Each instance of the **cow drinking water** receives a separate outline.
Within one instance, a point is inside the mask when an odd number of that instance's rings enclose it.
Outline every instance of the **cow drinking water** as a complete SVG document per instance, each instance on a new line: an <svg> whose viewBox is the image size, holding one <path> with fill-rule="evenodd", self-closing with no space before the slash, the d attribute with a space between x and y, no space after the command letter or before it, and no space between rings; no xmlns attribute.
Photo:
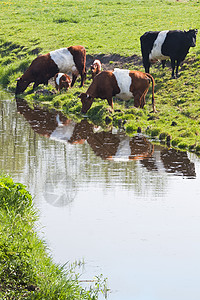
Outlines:
<svg viewBox="0 0 200 300"><path fill-rule="evenodd" d="M81 85L82 87L86 78L86 66L85 68L86 60L86 49L82 46L70 46L72 47L57 49L59 50L52 51L44 55L41 55L34 59L29 67L20 78L17 79L17 84L15 94L19 94L25 91L30 83L34 82L33 89L37 87L40 84L48 84L48 80L52 77L57 73L61 72L65 73L70 72L72 73L72 81L71 86L73 86L75 82L78 75L80 74L81 78Z"/></svg>
<svg viewBox="0 0 200 300"><path fill-rule="evenodd" d="M134 106L143 108L145 104L145 97L148 91L151 81L152 83L152 103L153 111L155 112L154 89L154 85L155 85L153 77L149 74L138 71L133 71L118 69L114 69L114 71L103 71L96 76L87 90L86 93L81 93L79 97L81 98L82 104L82 112L85 113L88 111L92 104L95 97L96 98L107 99L109 105L113 108L113 95L123 100L128 100L134 97Z"/></svg>
<svg viewBox="0 0 200 300"><path fill-rule="evenodd" d="M145 70L145 72L149 73L151 63L161 60L164 69L166 59L171 59L172 74L172 78L178 77L178 70L180 63L184 60L186 56L189 51L190 47L196 47L196 36L198 31L195 29L192 30L186 31L175 30L169 31L170 30L162 31L154 31L156 32L150 31L145 33L140 37L142 57L143 57L143 63ZM176 72L174 71L176 66Z"/></svg>

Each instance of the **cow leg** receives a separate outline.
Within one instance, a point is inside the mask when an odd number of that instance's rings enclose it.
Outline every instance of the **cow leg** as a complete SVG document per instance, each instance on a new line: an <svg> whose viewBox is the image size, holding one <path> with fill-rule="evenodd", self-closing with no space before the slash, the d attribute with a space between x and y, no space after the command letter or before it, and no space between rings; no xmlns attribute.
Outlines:
<svg viewBox="0 0 200 300"><path fill-rule="evenodd" d="M81 75L81 83L80 87L82 87L83 86L86 79L86 72L82 72Z"/></svg>
<svg viewBox="0 0 200 300"><path fill-rule="evenodd" d="M39 84L39 82L35 82L33 86L33 91Z"/></svg>
<svg viewBox="0 0 200 300"><path fill-rule="evenodd" d="M173 59L171 59L172 75L172 79L175 79L174 73L175 69L175 60Z"/></svg>
<svg viewBox="0 0 200 300"><path fill-rule="evenodd" d="M145 104L145 96L143 94L142 97L140 99L140 108L143 108Z"/></svg>
<svg viewBox="0 0 200 300"><path fill-rule="evenodd" d="M162 60L162 68L164 69L165 68L166 60Z"/></svg>
<svg viewBox="0 0 200 300"><path fill-rule="evenodd" d="M141 101L142 101L144 100L140 98L142 98L142 94L140 93L135 93L134 96L134 105L136 108L141 107Z"/></svg>
<svg viewBox="0 0 200 300"><path fill-rule="evenodd" d="M112 97L108 97L110 98L107 98L108 103L112 108L113 110L113 101Z"/></svg>
<svg viewBox="0 0 200 300"><path fill-rule="evenodd" d="M145 73L149 73L150 69L150 62L149 61L145 64L144 68L145 66Z"/></svg>
<svg viewBox="0 0 200 300"><path fill-rule="evenodd" d="M178 69L180 65L180 61L178 60L177 60L176 73L176 77L178 78L179 77L178 73Z"/></svg>
<svg viewBox="0 0 200 300"><path fill-rule="evenodd" d="M149 57L145 58L143 58L143 65L145 69L145 72L148 73L149 73L150 67Z"/></svg>
<svg viewBox="0 0 200 300"><path fill-rule="evenodd" d="M72 81L71 86L72 88L77 78L77 75L73 73L72 76Z"/></svg>
<svg viewBox="0 0 200 300"><path fill-rule="evenodd" d="M145 97L148 91L148 87L144 92L140 99L140 108L143 108L146 102L145 101Z"/></svg>

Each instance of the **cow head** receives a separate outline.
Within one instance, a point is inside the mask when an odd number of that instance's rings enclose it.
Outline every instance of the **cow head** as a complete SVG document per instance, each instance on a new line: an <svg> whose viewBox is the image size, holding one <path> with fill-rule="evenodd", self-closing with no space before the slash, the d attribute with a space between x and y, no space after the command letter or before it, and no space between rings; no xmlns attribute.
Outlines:
<svg viewBox="0 0 200 300"><path fill-rule="evenodd" d="M66 89L66 90L70 87L71 83L70 77L66 75L63 75L60 80L61 80L61 87Z"/></svg>
<svg viewBox="0 0 200 300"><path fill-rule="evenodd" d="M15 91L15 95L22 93L23 93L28 86L30 82L23 79L23 75L22 77L16 79L17 83L16 89Z"/></svg>
<svg viewBox="0 0 200 300"><path fill-rule="evenodd" d="M93 102L93 98L89 95L86 93L81 93L79 96L79 97L81 100L82 104L82 108L81 112L83 113L87 113L87 112L90 108Z"/></svg>
<svg viewBox="0 0 200 300"><path fill-rule="evenodd" d="M97 65L93 64L90 66L92 77L93 80L96 75L97 73Z"/></svg>
<svg viewBox="0 0 200 300"><path fill-rule="evenodd" d="M195 47L196 45L196 36L198 32L198 30L196 29L192 29L190 30L186 32L185 32L187 36L188 40L189 38L190 47Z"/></svg>
<svg viewBox="0 0 200 300"><path fill-rule="evenodd" d="M93 64L90 66L91 71L93 71L93 72L97 70L97 65Z"/></svg>

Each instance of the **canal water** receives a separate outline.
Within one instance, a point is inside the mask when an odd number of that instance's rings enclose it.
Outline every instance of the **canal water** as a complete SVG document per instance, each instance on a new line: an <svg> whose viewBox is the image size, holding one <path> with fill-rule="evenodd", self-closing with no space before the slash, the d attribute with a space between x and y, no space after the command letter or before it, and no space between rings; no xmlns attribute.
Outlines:
<svg viewBox="0 0 200 300"><path fill-rule="evenodd" d="M0 99L0 169L10 174L15 181L25 184L33 196L40 217L37 229L40 236L45 239L55 262L60 264L84 261L80 279L84 281L93 280L95 275L103 274L108 280L109 294L107 299L114 300L200 300L200 294L200 186L200 159L193 154L155 145L140 133L132 138L126 136L123 131L112 129L105 131L83 120L77 124L57 112L31 107L22 99L11 99L2 93ZM103 294L99 299L104 299Z"/></svg>

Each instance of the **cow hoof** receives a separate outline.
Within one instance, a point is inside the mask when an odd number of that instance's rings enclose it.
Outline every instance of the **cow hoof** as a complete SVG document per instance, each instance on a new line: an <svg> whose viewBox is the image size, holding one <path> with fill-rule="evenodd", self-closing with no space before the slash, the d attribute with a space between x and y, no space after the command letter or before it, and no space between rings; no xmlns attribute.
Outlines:
<svg viewBox="0 0 200 300"><path fill-rule="evenodd" d="M157 113L157 111L155 107L152 111L149 112L151 113Z"/></svg>

